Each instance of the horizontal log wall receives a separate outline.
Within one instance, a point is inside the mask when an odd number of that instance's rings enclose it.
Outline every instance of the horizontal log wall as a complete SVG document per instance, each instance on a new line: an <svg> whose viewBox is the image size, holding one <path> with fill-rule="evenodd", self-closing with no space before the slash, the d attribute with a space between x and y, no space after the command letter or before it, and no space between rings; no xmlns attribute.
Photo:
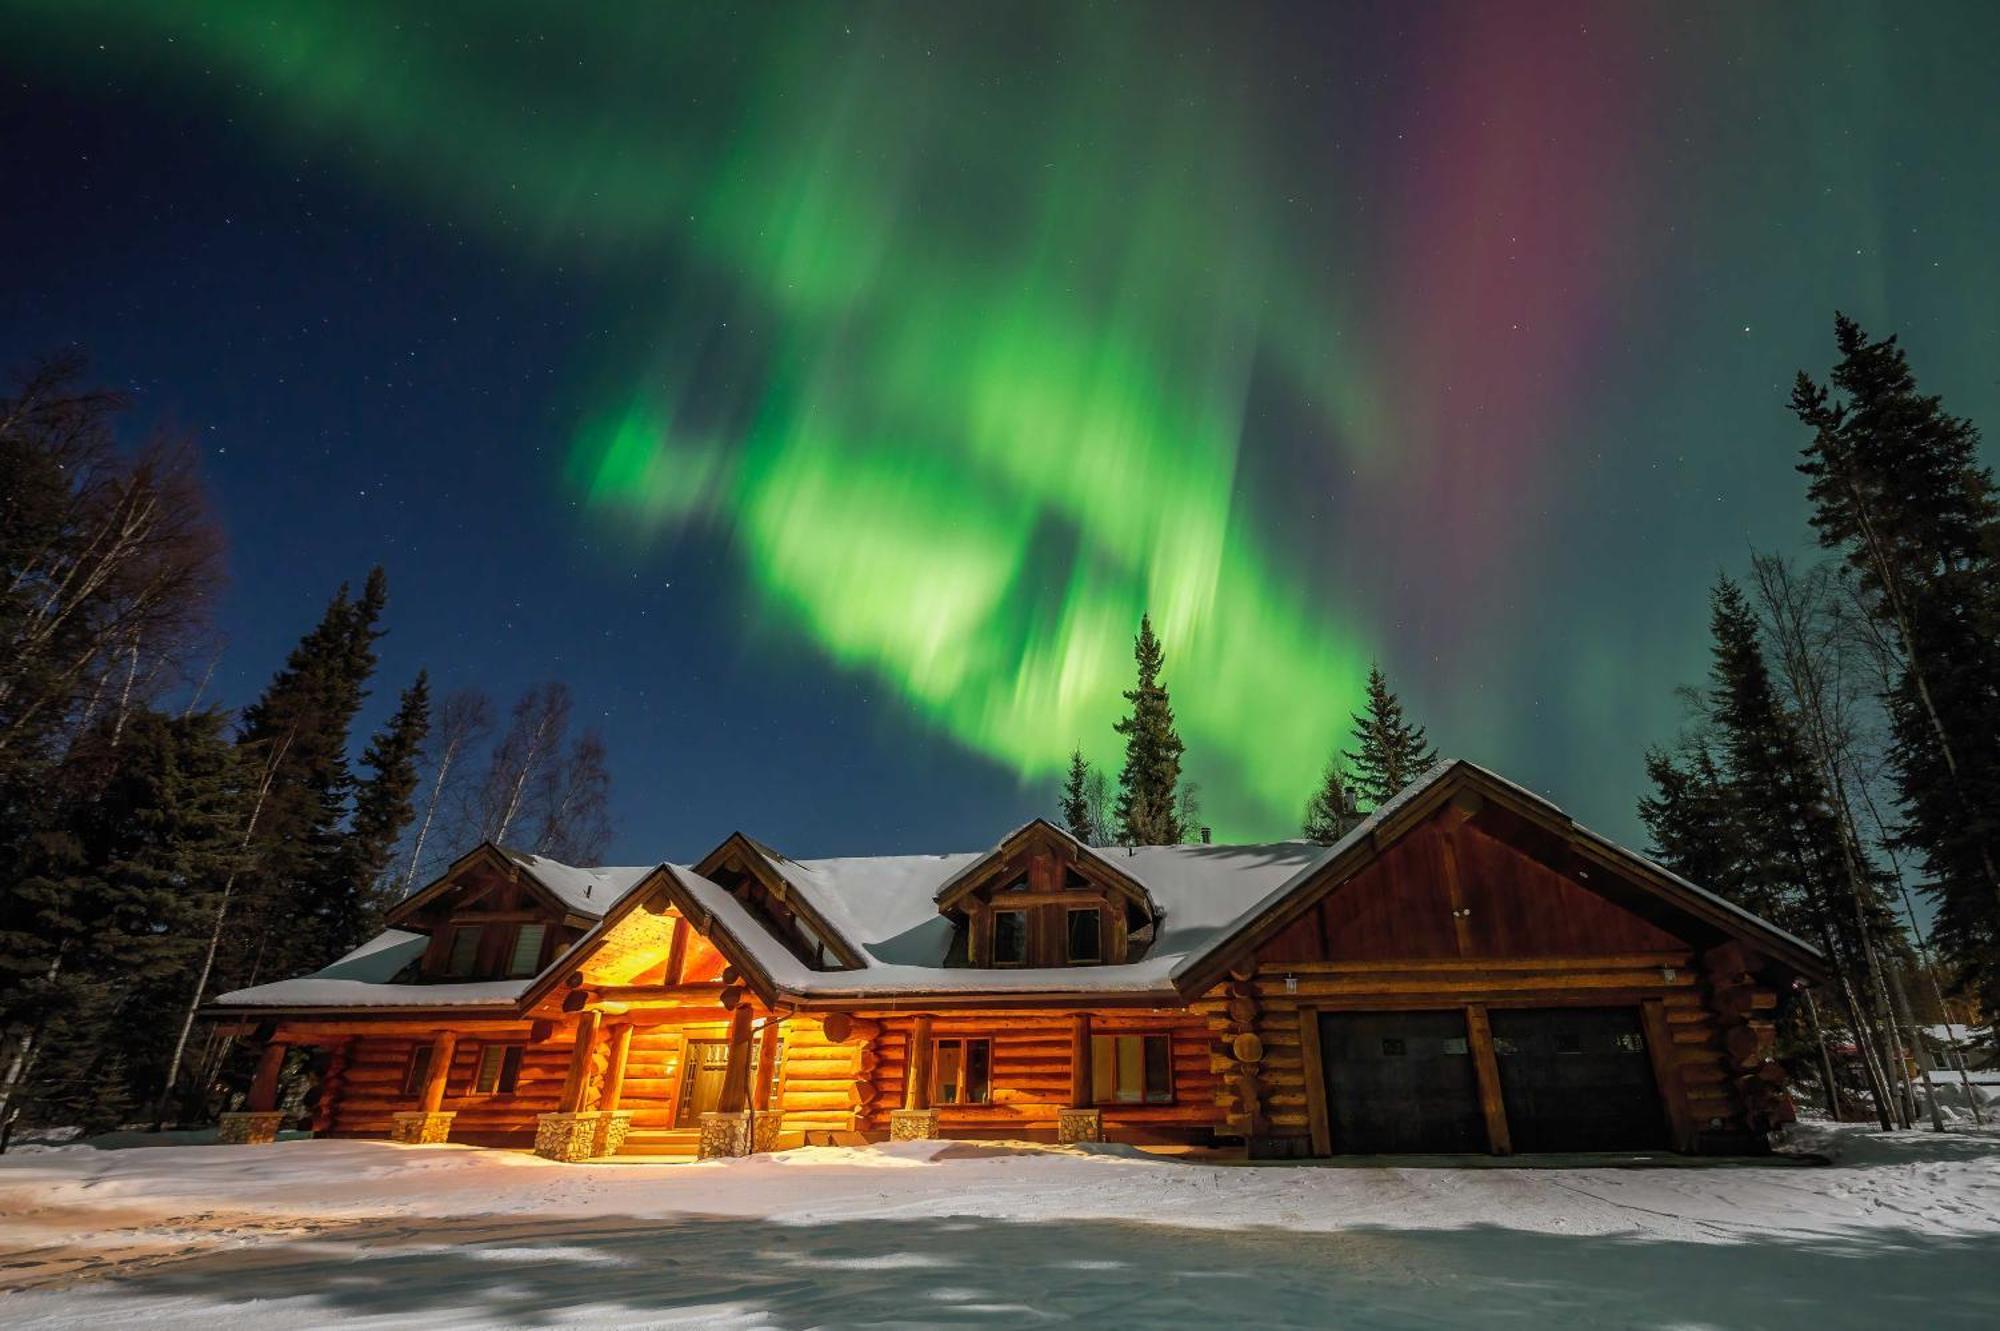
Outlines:
<svg viewBox="0 0 2000 1331"><path fill-rule="evenodd" d="M1638 1006L1648 999L1660 999L1673 1046L1666 1060L1676 1084L1661 1088L1665 1095L1681 1094L1695 1127L1739 1127L1741 1114L1729 1090L1725 1055L1715 1015L1708 1008L1692 954L1650 954L1595 958L1344 963L1340 962L1277 962L1257 970L1249 979L1224 981L1195 1004L1209 1035L1218 1106L1231 1134L1302 1138L1310 1135L1310 1105L1318 1090L1309 1088L1300 1009L1378 1011L1454 1008L1480 1002L1490 1008L1565 1006ZM1262 1057L1245 1065L1234 1038L1246 1032L1256 1035ZM1243 1090L1252 1090L1262 1122L1252 1125ZM1663 966L1674 970L1673 980L1664 979Z"/></svg>
<svg viewBox="0 0 2000 1331"><path fill-rule="evenodd" d="M537 1114L556 1111L573 1050L574 1024L561 1027L547 1040L533 1043L521 1032L485 1034L473 1029L460 1030L441 1109L455 1113L451 1137L461 1140L533 1139ZM325 1119L330 1136L387 1136L395 1113L419 1109L420 1093L402 1094L403 1079L412 1048L433 1042L426 1035L360 1036L349 1037L343 1075ZM721 1039L726 1029L721 1023L698 1023L682 1027L643 1025L635 1027L627 1058L620 1108L632 1112L634 1129L670 1129L677 1111L685 1039ZM515 1092L511 1094L475 1094L472 1089L482 1043L522 1043L525 1047ZM602 1079L602 1066L593 1068L593 1096Z"/></svg>
<svg viewBox="0 0 2000 1331"><path fill-rule="evenodd" d="M939 1013L932 1017L932 1039L985 1038L992 1040L991 1099L984 1105L939 1105L941 1132L970 1136L1053 1136L1058 1110L1069 1105L1072 1091L1072 1015L1011 1012ZM880 1028L867 1051L874 1066L866 1075L840 1069L866 1063L857 1038L847 1064L837 1062L836 1046L807 1046L809 1062L801 1061L801 1047L788 1043L784 1100L786 1133L831 1127L842 1117L835 1096L857 1107L865 1096L867 1113L852 1113L854 1130L886 1136L889 1112L904 1105L913 1015L897 1014L871 1018ZM1107 1137L1176 1135L1219 1126L1217 1079L1211 1063L1207 1031L1199 1014L1184 1011L1152 1013L1111 1012L1092 1015L1094 1034L1172 1034L1175 1101L1171 1105L1101 1105ZM868 1089L850 1090L857 1078Z"/></svg>
<svg viewBox="0 0 2000 1331"><path fill-rule="evenodd" d="M841 1044L828 1040L819 1018L802 1016L788 1018L780 1027L782 1042L774 1099L782 1115L780 1133L787 1138L803 1136L808 1141L825 1142L835 1135L869 1131L875 1090L870 1078L875 1056L868 1039L858 1037Z"/></svg>
<svg viewBox="0 0 2000 1331"><path fill-rule="evenodd" d="M537 1114L556 1110L572 1051L571 1031L565 1030L549 1041L526 1044L515 1094L475 1095L471 1090L482 1044L490 1038L470 1031L459 1034L441 1109L455 1113L451 1136L460 1140L533 1139ZM431 1040L407 1036L353 1037L340 1092L329 1113L331 1136L388 1136L394 1113L420 1109L419 1094L403 1095L402 1084L411 1049ZM522 1043L518 1036L504 1042Z"/></svg>

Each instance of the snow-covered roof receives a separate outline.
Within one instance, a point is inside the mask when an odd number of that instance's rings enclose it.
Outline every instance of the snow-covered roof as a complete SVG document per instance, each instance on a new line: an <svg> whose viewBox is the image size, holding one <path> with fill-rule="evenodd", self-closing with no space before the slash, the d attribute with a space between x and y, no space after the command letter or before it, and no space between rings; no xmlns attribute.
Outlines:
<svg viewBox="0 0 2000 1331"><path fill-rule="evenodd" d="M392 927L313 974L228 992L210 1001L213 1007L231 1009L290 1010L403 1007L514 1007L541 976L460 982L394 983L394 978L418 959L429 944L429 935ZM495 847L572 914L600 920L657 867L577 867L544 857ZM450 879L449 874L402 902L399 910L440 891ZM546 974L567 959L573 947L554 958L541 974Z"/></svg>
<svg viewBox="0 0 2000 1331"><path fill-rule="evenodd" d="M212 1000L214 1007L300 1010L304 1008L512 1006L531 983L531 979L422 984L392 983L393 978L421 956L430 941L426 935L390 928L316 973L225 993Z"/></svg>
<svg viewBox="0 0 2000 1331"><path fill-rule="evenodd" d="M1309 842L1287 841L1258 845L1182 845L1099 849L1094 853L1147 889L1160 911L1153 944L1137 962L1087 967L994 969L945 966L953 923L937 911L936 894L992 852L805 860L774 858L774 866L865 959L862 968L819 972L805 965L724 889L690 870L674 867L674 877L703 910L716 920L781 990L801 996L847 997L941 992L1015 994L1080 991L1171 994L1171 978L1183 960L1226 936L1276 888L1316 863L1328 849Z"/></svg>
<svg viewBox="0 0 2000 1331"><path fill-rule="evenodd" d="M1000 851L800 860L757 846L757 850L860 965L843 970L814 970L727 890L691 868L676 865L585 869L514 852L504 852L570 909L602 921L535 978L412 985L390 981L426 945L423 935L391 930L316 974L224 995L215 1003L228 1008L502 1005L520 1002L543 979L593 947L624 914L613 908L658 869L663 869L704 928L719 931L753 969L780 992L804 999L986 994L1100 993L1175 999L1179 982L1200 982L1196 971L1219 964L1218 952L1257 923L1263 929L1284 916L1286 902L1339 862L1357 865L1374 835L1455 772L1471 776L1536 807L1584 840L1643 869L1720 916L1816 959L1816 950L1749 912L1574 823L1551 802L1474 764L1450 759L1434 766L1328 847L1296 840L1249 845L1189 845L1085 848L1091 855L1145 891L1156 913L1153 939L1136 960L1127 963L1057 968L980 968L947 965L954 924L938 907L941 895Z"/></svg>
<svg viewBox="0 0 2000 1331"><path fill-rule="evenodd" d="M571 866L549 858L503 848L503 853L523 868L536 882L558 898L566 908L576 913L593 917L602 917L633 887L655 869L655 865L590 868Z"/></svg>

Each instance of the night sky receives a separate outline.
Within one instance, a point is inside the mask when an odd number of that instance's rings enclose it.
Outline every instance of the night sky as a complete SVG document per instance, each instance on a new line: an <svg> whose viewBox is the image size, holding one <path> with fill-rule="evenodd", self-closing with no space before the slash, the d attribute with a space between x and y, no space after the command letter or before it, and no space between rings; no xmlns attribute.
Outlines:
<svg viewBox="0 0 2000 1331"><path fill-rule="evenodd" d="M248 702L340 581L385 563L393 596L371 724L420 665L445 689L566 679L612 751L620 861L693 857L739 827L795 855L977 848L1053 804L1057 771L1074 744L1111 766L1138 614L1153 614L1205 815L1223 839L1287 836L1375 658L1440 745L1544 792L1611 835L1634 838L1643 749L1678 726L1676 688L1706 669L1706 589L1719 568L1806 543L1790 377L1829 365L1834 308L1904 337L1925 387L2000 431L2000 6L1927 4L762 5L288 4L0 0L0 365L78 343L153 423L196 435L230 540L219 699Z"/></svg>

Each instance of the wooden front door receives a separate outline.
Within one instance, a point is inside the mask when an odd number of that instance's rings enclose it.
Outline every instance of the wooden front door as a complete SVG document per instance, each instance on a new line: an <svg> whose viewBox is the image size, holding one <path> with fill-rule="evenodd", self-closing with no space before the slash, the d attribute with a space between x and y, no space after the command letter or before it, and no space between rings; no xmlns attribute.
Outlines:
<svg viewBox="0 0 2000 1331"><path fill-rule="evenodd" d="M720 1040L697 1040L688 1042L683 1060L683 1077L676 1127L698 1127L700 1114L717 1109L727 1068L728 1043Z"/></svg>
<svg viewBox="0 0 2000 1331"><path fill-rule="evenodd" d="M1513 1148L1525 1152L1655 1150L1668 1146L1668 1127L1637 1008L1493 1009L1491 1019L1496 1059Z"/></svg>
<svg viewBox="0 0 2000 1331"><path fill-rule="evenodd" d="M1324 1013L1320 1016L1321 1055L1333 1149L1340 1153L1450 1153L1487 1151L1488 1144L1463 1009L1455 1011Z"/></svg>

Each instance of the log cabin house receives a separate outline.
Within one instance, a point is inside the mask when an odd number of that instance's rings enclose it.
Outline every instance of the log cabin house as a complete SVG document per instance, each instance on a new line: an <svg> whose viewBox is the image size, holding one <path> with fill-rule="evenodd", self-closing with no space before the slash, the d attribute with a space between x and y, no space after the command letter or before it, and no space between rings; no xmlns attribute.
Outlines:
<svg viewBox="0 0 2000 1331"><path fill-rule="evenodd" d="M1791 935L1575 824L1551 803L1468 762L1443 762L1335 843L1091 847L1038 819L981 853L796 861L738 833L693 864L583 870L482 844L389 913L386 932L317 974L222 995L209 1012L264 1048L245 1112L225 1116L225 1140L269 1140L287 1050L310 1049L319 1075L312 1125L321 1134L528 1147L560 1161L619 1155L725 1155L811 1144L936 1137L1238 1146L1257 1159L1391 1152L1752 1151L1793 1112L1772 1050L1777 1013L1800 984L1823 976L1821 955Z"/></svg>

